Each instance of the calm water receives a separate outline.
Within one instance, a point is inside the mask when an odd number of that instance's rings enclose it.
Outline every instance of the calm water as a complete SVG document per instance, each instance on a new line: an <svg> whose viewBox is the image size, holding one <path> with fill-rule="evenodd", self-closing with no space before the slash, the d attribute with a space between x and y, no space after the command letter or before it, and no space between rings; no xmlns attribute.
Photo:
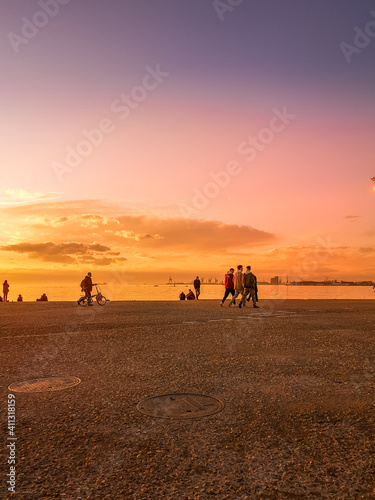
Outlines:
<svg viewBox="0 0 375 500"><path fill-rule="evenodd" d="M375 299L375 294L372 287L334 286L288 286L264 285L259 287L259 300L268 299ZM177 300L181 291L187 292L193 285L178 285L174 286L166 285L129 285L119 286L102 285L102 292L106 297L112 300ZM18 294L22 294L24 301L34 301L46 292L49 300L58 301L76 301L81 295L79 287L75 284L71 286L67 285L58 286L50 285L11 285L11 292L8 298L12 301L16 301ZM202 285L201 290L201 299L222 299L224 292L224 285Z"/></svg>

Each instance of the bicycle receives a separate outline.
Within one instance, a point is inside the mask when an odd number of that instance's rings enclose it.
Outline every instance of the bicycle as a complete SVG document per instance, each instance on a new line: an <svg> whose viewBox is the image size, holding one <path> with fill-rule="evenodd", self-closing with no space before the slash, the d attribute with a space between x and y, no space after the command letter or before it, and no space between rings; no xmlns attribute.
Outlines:
<svg viewBox="0 0 375 500"><path fill-rule="evenodd" d="M99 306L103 306L111 299L108 299L104 296L102 295L101 290L98 284L95 284L96 290L97 293L91 296L91 301L92 303L94 298L95 298ZM81 296L79 300L77 301L79 305L83 307L87 306L89 302L86 296L84 295L85 296Z"/></svg>

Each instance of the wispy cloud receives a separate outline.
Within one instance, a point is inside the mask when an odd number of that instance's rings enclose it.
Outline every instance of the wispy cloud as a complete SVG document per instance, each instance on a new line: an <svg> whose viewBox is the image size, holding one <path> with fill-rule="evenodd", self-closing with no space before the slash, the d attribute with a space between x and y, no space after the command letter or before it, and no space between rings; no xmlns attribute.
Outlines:
<svg viewBox="0 0 375 500"><path fill-rule="evenodd" d="M56 192L45 193L39 192L33 192L22 189L13 189L9 188L4 191L5 196L0 196L0 207L4 207L22 205L27 205L29 204L43 201L46 202L59 199L62 197L62 193Z"/></svg>
<svg viewBox="0 0 375 500"><path fill-rule="evenodd" d="M355 222L361 218L363 216L355 215L348 215L346 216L344 217L352 222Z"/></svg>
<svg viewBox="0 0 375 500"><path fill-rule="evenodd" d="M129 239L137 241L145 240L150 239L163 239L164 237L158 234L152 234L148 233L138 234L133 231L132 231L123 230L114 232L114 236L119 236L125 239ZM109 234L113 231L108 231Z"/></svg>
<svg viewBox="0 0 375 500"><path fill-rule="evenodd" d="M112 217L106 217L101 215L95 214L84 214L80 215L66 216L58 217L54 217L46 215L31 215L26 217L27 222L36 226L50 226L57 227L69 225L74 225L79 226L85 228L98 228L104 225L119 224L119 222L116 218Z"/></svg>

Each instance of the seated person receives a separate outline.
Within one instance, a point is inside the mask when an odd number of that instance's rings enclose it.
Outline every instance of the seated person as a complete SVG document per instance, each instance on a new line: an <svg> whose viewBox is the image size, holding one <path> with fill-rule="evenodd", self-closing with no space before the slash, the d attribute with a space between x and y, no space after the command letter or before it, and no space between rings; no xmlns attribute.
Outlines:
<svg viewBox="0 0 375 500"><path fill-rule="evenodd" d="M38 301L48 301L48 299L45 293L43 293L40 299L35 299Z"/></svg>
<svg viewBox="0 0 375 500"><path fill-rule="evenodd" d="M20 293L17 299L17 302L22 302L23 300L23 298L21 294Z"/></svg>
<svg viewBox="0 0 375 500"><path fill-rule="evenodd" d="M180 301L181 300L185 300L186 296L184 293L185 292L181 292L179 296Z"/></svg>
<svg viewBox="0 0 375 500"><path fill-rule="evenodd" d="M1 295L0 296L0 302L3 302L3 299Z"/></svg>
<svg viewBox="0 0 375 500"><path fill-rule="evenodd" d="M186 296L186 300L195 300L195 294L191 291L193 290L189 289L189 293Z"/></svg>

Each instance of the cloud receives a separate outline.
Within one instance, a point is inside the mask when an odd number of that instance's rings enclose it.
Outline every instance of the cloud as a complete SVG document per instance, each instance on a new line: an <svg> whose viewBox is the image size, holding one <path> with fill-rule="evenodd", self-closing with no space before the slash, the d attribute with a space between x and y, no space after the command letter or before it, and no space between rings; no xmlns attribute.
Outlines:
<svg viewBox="0 0 375 500"><path fill-rule="evenodd" d="M157 234L143 233L145 234L138 234L133 231L130 231L123 230L114 232L115 237L116 236L120 236L125 239L131 239L137 241L139 241L147 239L163 239L163 236L161 236ZM107 231L110 232L112 231Z"/></svg>
<svg viewBox="0 0 375 500"><path fill-rule="evenodd" d="M1 209L7 222L6 233L2 231L2 241L0 236L0 250L18 254L20 262L24 256L44 262L58 262L78 265L83 262L93 262L96 258L98 265L120 264L127 257L129 264L133 268L146 261L152 262L155 267L164 265L196 266L198 260L215 266L224 259L228 260L238 252L245 254L261 246L277 243L274 234L246 225L227 224L219 221L160 217L123 212L118 208L105 206L104 202L90 201L90 212L87 211L88 201L74 201L70 202L41 203L32 205L32 215L28 206L14 206Z"/></svg>
<svg viewBox="0 0 375 500"><path fill-rule="evenodd" d="M89 249L94 251L97 252L107 252L111 250L109 247L99 244L95 242L94 243L94 244L88 246Z"/></svg>
<svg viewBox="0 0 375 500"><path fill-rule="evenodd" d="M176 251L200 253L216 253L220 251L230 251L236 249L264 245L275 241L275 235L249 226L242 226L231 224L226 224L219 221L175 219L160 219L143 216L121 216L117 218L120 224L120 229L114 232L113 236L127 239L129 245L132 239L136 247L141 248L172 249Z"/></svg>
<svg viewBox="0 0 375 500"><path fill-rule="evenodd" d="M98 265L106 265L119 262L124 262L125 258L117 256L117 252L111 252L111 248L95 242L89 245L75 242L68 242L56 244L51 241L40 243L32 243L26 242L15 244L1 246L0 250L22 254L27 254L29 258L47 262L52 262L66 264L79 264L85 262L94 262ZM105 254L99 256L97 254Z"/></svg>
<svg viewBox="0 0 375 500"><path fill-rule="evenodd" d="M375 248L369 247L361 247L360 249L359 247L359 252L366 254L370 253L374 253L375 252Z"/></svg>
<svg viewBox="0 0 375 500"><path fill-rule="evenodd" d="M13 189L9 188L4 191L5 195L6 196L0 197L0 207L12 206L23 205L27 205L38 202L43 201L47 202L53 200L62 198L62 193L56 192L47 193L37 192L33 192L22 189Z"/></svg>
<svg viewBox="0 0 375 500"><path fill-rule="evenodd" d="M115 214L113 207L108 208L103 203L92 201L91 206L92 212L87 213L87 202L74 201L49 204L33 205L33 215L24 207L15 207L7 209L8 214L17 218L18 226L24 225L24 230L37 232L40 239L55 241L63 237L84 242L94 238L122 250L127 246L138 250L169 251L178 253L215 254L240 250L270 244L275 244L276 238L274 234L246 225L227 224L219 221L194 219L154 217L147 215L138 215L119 213ZM95 229L94 234L90 229Z"/></svg>
<svg viewBox="0 0 375 500"><path fill-rule="evenodd" d="M31 215L26 217L27 222L36 226L47 226L60 227L66 225L74 225L85 228L98 228L101 226L114 224L118 226L119 222L116 218L103 216L94 214L81 214L83 215L67 216L59 217Z"/></svg>
<svg viewBox="0 0 375 500"><path fill-rule="evenodd" d="M345 218L350 220L351 222L355 222L359 220L362 216L354 215L348 215L346 216L345 217Z"/></svg>

